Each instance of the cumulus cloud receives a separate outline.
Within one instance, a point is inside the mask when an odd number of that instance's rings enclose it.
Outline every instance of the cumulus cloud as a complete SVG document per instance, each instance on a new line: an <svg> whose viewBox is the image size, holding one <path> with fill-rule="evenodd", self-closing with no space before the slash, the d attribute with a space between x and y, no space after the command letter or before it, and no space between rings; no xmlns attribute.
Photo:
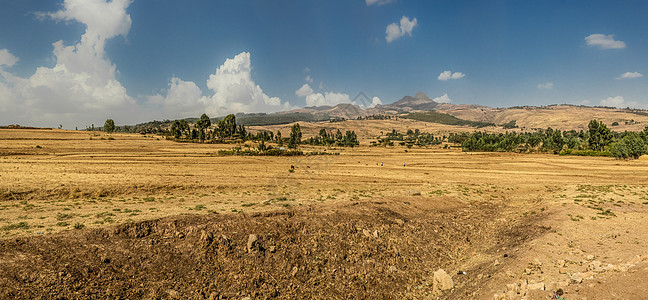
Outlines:
<svg viewBox="0 0 648 300"><path fill-rule="evenodd" d="M372 102L369 107L372 108L373 108L378 105L382 105L383 104L380 98L376 96L372 98Z"/></svg>
<svg viewBox="0 0 648 300"><path fill-rule="evenodd" d="M311 94L306 97L306 106L333 106L344 103L350 103L350 98L348 94L332 92L325 92L324 94L318 93Z"/></svg>
<svg viewBox="0 0 648 300"><path fill-rule="evenodd" d="M615 78L618 79L628 79L644 77L642 76L644 75L638 72L626 72L621 75L622 76Z"/></svg>
<svg viewBox="0 0 648 300"><path fill-rule="evenodd" d="M395 1L393 0L366 0L366 5L369 6L376 4L380 6L386 4L393 2Z"/></svg>
<svg viewBox="0 0 648 300"><path fill-rule="evenodd" d="M447 93L442 94L444 95L431 99L434 101L438 103L451 103L452 101L452 100L447 94Z"/></svg>
<svg viewBox="0 0 648 300"><path fill-rule="evenodd" d="M603 106L615 107L619 108L630 107L637 108L642 106L638 103L633 101L627 101L621 96L617 96L613 97L609 97L600 101L600 105Z"/></svg>
<svg viewBox="0 0 648 300"><path fill-rule="evenodd" d="M537 85L538 90L539 89L548 90L553 89L553 83L549 82L545 83L542 83Z"/></svg>
<svg viewBox="0 0 648 300"><path fill-rule="evenodd" d="M444 81L452 79L459 79L465 77L465 74L464 74L460 72L453 72L449 70L445 70L447 71L443 71L438 77L438 80Z"/></svg>
<svg viewBox="0 0 648 300"><path fill-rule="evenodd" d="M5 101L11 102L16 109L4 119L14 123L25 122L40 126L69 122L74 122L78 125L86 125L111 115L118 120L117 113L124 115L134 111L135 101L127 95L126 90L116 79L116 68L104 54L105 40L121 35L126 36L131 26L131 18L125 11L132 1L118 0L108 2L100 0L65 0L62 10L51 13L40 13L39 17L57 20L80 22L87 27L78 44L68 46L61 41L53 42L54 67L39 67L30 78L21 78L3 71L4 82L0 88L4 94ZM3 64L10 66L18 60L7 51L1 51L0 56Z"/></svg>
<svg viewBox="0 0 648 300"><path fill-rule="evenodd" d="M202 91L194 82L188 81L184 81L178 78L174 77L170 80L165 96L158 94L149 97L148 102L161 110L164 118L193 117L205 112L207 98L202 95Z"/></svg>
<svg viewBox="0 0 648 300"><path fill-rule="evenodd" d="M622 49L626 47L626 44L622 41L615 40L613 34L608 35L602 34L591 34L585 38L586 44L591 47L597 47L601 49Z"/></svg>
<svg viewBox="0 0 648 300"><path fill-rule="evenodd" d="M388 44L395 40L406 35L412 36L412 30L416 27L418 23L416 18L410 19L404 15L400 20L400 24L394 23L389 24L386 29L386 40Z"/></svg>
<svg viewBox="0 0 648 300"><path fill-rule="evenodd" d="M171 118L196 116L202 113L206 113L211 116L219 116L231 113L244 112L273 112L291 108L290 104L277 97L271 97L265 94L260 86L251 79L251 62L250 53L242 52L234 57L226 59L224 63L216 69L215 73L210 75L206 82L208 88L213 92L211 96L204 96L202 91L194 82L182 80L176 77L172 78L164 96L160 94L149 97L148 104L161 107L166 117Z"/></svg>
<svg viewBox="0 0 648 300"><path fill-rule="evenodd" d="M16 57L6 49L0 49L0 67L4 65L4 66L8 66L10 67L14 65L20 60Z"/></svg>
<svg viewBox="0 0 648 300"><path fill-rule="evenodd" d="M344 93L329 92L321 93L315 93L309 84L305 84L294 92L298 97L305 97L306 107L317 106L333 106L344 103L351 103L349 95Z"/></svg>
<svg viewBox="0 0 648 300"><path fill-rule="evenodd" d="M300 97L305 97L311 94L313 94L313 89L308 85L310 84L305 84L297 90L295 92L296 95Z"/></svg>

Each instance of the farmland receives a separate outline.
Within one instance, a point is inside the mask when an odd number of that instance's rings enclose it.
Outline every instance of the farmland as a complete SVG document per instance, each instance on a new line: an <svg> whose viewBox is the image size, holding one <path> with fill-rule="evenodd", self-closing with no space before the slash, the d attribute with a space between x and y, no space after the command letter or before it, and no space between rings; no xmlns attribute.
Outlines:
<svg viewBox="0 0 648 300"><path fill-rule="evenodd" d="M307 296L420 298L436 294L451 298L488 298L511 291L524 291L531 299L543 299L560 288L572 299L615 295L638 300L647 284L636 279L648 273L645 239L648 234L648 161L645 156L629 161L603 157L574 157L545 154L471 153L442 148L368 147L370 138L395 126L434 126L423 128L440 134L468 129L443 125L391 120L367 122L359 132L360 148L301 146L304 151L324 151L340 155L281 157L219 156L217 151L232 148L230 144L177 143L160 136L79 131L28 129L0 129L0 275L1 298L65 297L182 298L254 298ZM433 272L442 268L454 279L454 289L440 292L433 289ZM305 138L317 132L322 123L305 123ZM341 128L358 128L359 120L340 123ZM287 126L275 125L251 129L286 130ZM576 283L572 275L578 273L584 281ZM633 287L622 284L629 280L637 280Z"/></svg>

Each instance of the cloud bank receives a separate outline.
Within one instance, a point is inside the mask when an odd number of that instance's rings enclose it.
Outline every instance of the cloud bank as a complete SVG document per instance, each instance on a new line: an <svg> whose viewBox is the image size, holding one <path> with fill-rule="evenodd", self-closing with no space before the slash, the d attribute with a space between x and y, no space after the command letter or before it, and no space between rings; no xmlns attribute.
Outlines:
<svg viewBox="0 0 648 300"><path fill-rule="evenodd" d="M243 52L227 60L205 81L209 90L207 95L193 82L176 77L171 78L167 89L162 93L150 96L143 96L144 103L138 104L116 78L118 68L105 56L105 44L108 39L127 35L132 23L130 15L126 11L132 0L65 0L60 11L36 14L43 21L49 20L82 23L86 28L79 42L73 45L67 45L61 40L53 42L54 67L38 67L33 75L26 79L5 70L20 61L7 49L0 49L0 119L4 123L28 124L38 126L55 126L62 123L65 128L83 127L112 117L118 123L135 120L145 121L151 118L174 118L196 116L203 113L215 116L236 112L272 112L290 108L289 104L276 97L267 96L251 77L252 66L249 52Z"/></svg>

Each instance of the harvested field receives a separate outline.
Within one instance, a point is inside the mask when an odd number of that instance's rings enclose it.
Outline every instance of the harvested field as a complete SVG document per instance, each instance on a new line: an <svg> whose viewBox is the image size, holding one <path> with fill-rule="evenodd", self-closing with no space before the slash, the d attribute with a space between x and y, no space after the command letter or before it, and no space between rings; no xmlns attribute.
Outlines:
<svg viewBox="0 0 648 300"><path fill-rule="evenodd" d="M436 293L443 298L468 299L527 295L531 299L545 299L560 288L570 300L585 297L640 299L648 285L639 281L629 287L621 284L647 272L645 238L648 234L648 160L622 161L606 158L500 153L466 153L455 150L388 148L325 149L341 155L290 157L220 157L217 152L232 145L180 144L154 136L29 129L0 129L0 298L254 298L425 298L434 295L433 272L443 268L454 280L453 289ZM323 152L323 147L304 148Z"/></svg>

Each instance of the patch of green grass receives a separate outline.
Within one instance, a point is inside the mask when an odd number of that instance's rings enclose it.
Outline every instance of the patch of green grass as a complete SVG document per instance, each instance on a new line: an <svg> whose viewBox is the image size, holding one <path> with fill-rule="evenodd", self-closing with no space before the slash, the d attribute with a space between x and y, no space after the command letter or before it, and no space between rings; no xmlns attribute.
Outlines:
<svg viewBox="0 0 648 300"><path fill-rule="evenodd" d="M85 227L86 226L82 223L75 223L73 227L75 229L81 229Z"/></svg>
<svg viewBox="0 0 648 300"><path fill-rule="evenodd" d="M59 222L55 225L62 227L65 227L69 225L69 223L67 222Z"/></svg>
<svg viewBox="0 0 648 300"><path fill-rule="evenodd" d="M19 222L19 223L7 225L2 227L1 229L6 231L10 230L19 229L29 229L30 227L27 222Z"/></svg>
<svg viewBox="0 0 648 300"><path fill-rule="evenodd" d="M604 216L612 216L616 217L616 214L614 213L609 209L606 210L598 213L598 214Z"/></svg>

